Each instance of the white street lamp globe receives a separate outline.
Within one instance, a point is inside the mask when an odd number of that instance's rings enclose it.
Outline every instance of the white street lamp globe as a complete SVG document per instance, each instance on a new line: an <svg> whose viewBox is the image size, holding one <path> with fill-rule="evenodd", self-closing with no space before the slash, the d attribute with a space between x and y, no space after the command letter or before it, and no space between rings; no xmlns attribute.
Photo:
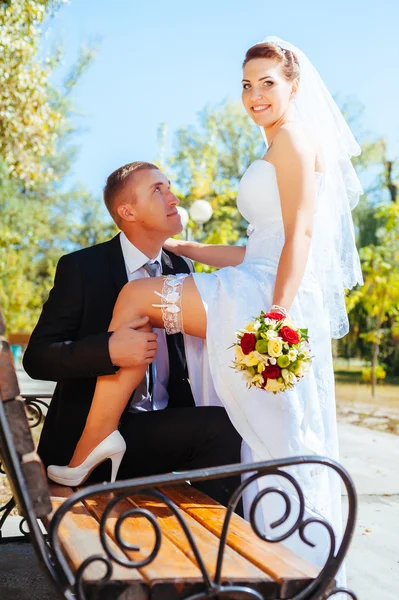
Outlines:
<svg viewBox="0 0 399 600"><path fill-rule="evenodd" d="M206 200L197 200L191 205L189 213L192 220L199 225L202 225L211 219L213 211L211 204Z"/></svg>
<svg viewBox="0 0 399 600"><path fill-rule="evenodd" d="M179 206L177 206L177 210L180 216L183 229L185 230L187 227L189 220L189 214L187 210L183 207Z"/></svg>

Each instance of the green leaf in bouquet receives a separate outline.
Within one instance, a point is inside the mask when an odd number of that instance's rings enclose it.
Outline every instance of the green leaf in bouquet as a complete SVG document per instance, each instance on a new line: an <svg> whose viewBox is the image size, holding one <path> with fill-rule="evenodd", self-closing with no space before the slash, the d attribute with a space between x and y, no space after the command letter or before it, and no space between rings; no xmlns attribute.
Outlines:
<svg viewBox="0 0 399 600"><path fill-rule="evenodd" d="M302 329L298 329L299 332L302 338L302 341L307 340L309 339L308 330L308 328L304 328Z"/></svg>

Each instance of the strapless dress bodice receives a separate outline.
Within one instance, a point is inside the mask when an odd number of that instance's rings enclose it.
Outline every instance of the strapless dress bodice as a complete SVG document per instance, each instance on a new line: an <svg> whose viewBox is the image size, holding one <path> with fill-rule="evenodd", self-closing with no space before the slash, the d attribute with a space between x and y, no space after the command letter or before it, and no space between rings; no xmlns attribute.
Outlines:
<svg viewBox="0 0 399 600"><path fill-rule="evenodd" d="M284 228L276 171L273 164L263 159L259 159L253 162L248 168L241 179L237 200L237 206L241 214L249 222L248 233L249 237L247 243L245 261L266 262L273 262L278 261L284 244ZM320 189L323 175L315 172L317 196Z"/></svg>
<svg viewBox="0 0 399 600"><path fill-rule="evenodd" d="M282 216L276 172L274 165L264 160L255 160L248 168L241 179L238 193L237 204L239 210L243 217L250 223L251 227L255 229L267 226L277 221L282 224Z"/></svg>

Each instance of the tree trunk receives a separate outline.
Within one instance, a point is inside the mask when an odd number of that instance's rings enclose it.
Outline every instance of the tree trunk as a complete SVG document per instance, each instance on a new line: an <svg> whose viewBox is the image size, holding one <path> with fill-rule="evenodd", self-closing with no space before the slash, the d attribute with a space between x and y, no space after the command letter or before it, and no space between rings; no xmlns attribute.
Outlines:
<svg viewBox="0 0 399 600"><path fill-rule="evenodd" d="M398 189L397 186L393 180L393 168L394 164L393 161L386 161L385 165L386 169L386 185L388 189L390 196L391 203L392 202L396 202L397 198Z"/></svg>
<svg viewBox="0 0 399 600"><path fill-rule="evenodd" d="M376 340L373 345L372 362L371 377L372 375L372 398L375 398L375 393L377 380L376 375L376 369L378 365L378 361L379 349L381 343L380 330L383 319L385 312L385 299L386 295L384 292L382 300L382 304L380 312L377 317L376 330Z"/></svg>
<svg viewBox="0 0 399 600"><path fill-rule="evenodd" d="M376 341L373 345L372 362L372 370L371 368L372 374L371 372L372 378L372 398L375 398L376 382L376 368L378 364L378 360L379 348L380 343Z"/></svg>

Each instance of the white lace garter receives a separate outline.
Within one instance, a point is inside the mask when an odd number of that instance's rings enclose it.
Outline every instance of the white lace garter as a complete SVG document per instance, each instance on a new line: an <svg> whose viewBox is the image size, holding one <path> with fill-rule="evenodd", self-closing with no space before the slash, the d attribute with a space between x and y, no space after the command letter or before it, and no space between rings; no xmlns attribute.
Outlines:
<svg viewBox="0 0 399 600"><path fill-rule="evenodd" d="M179 274L177 275L169 275L165 277L162 293L155 291L153 292L160 297L162 301L162 304L152 304L152 307L161 308L164 325L166 333L170 335L184 332L183 324L182 305L182 286L184 279L191 274Z"/></svg>

